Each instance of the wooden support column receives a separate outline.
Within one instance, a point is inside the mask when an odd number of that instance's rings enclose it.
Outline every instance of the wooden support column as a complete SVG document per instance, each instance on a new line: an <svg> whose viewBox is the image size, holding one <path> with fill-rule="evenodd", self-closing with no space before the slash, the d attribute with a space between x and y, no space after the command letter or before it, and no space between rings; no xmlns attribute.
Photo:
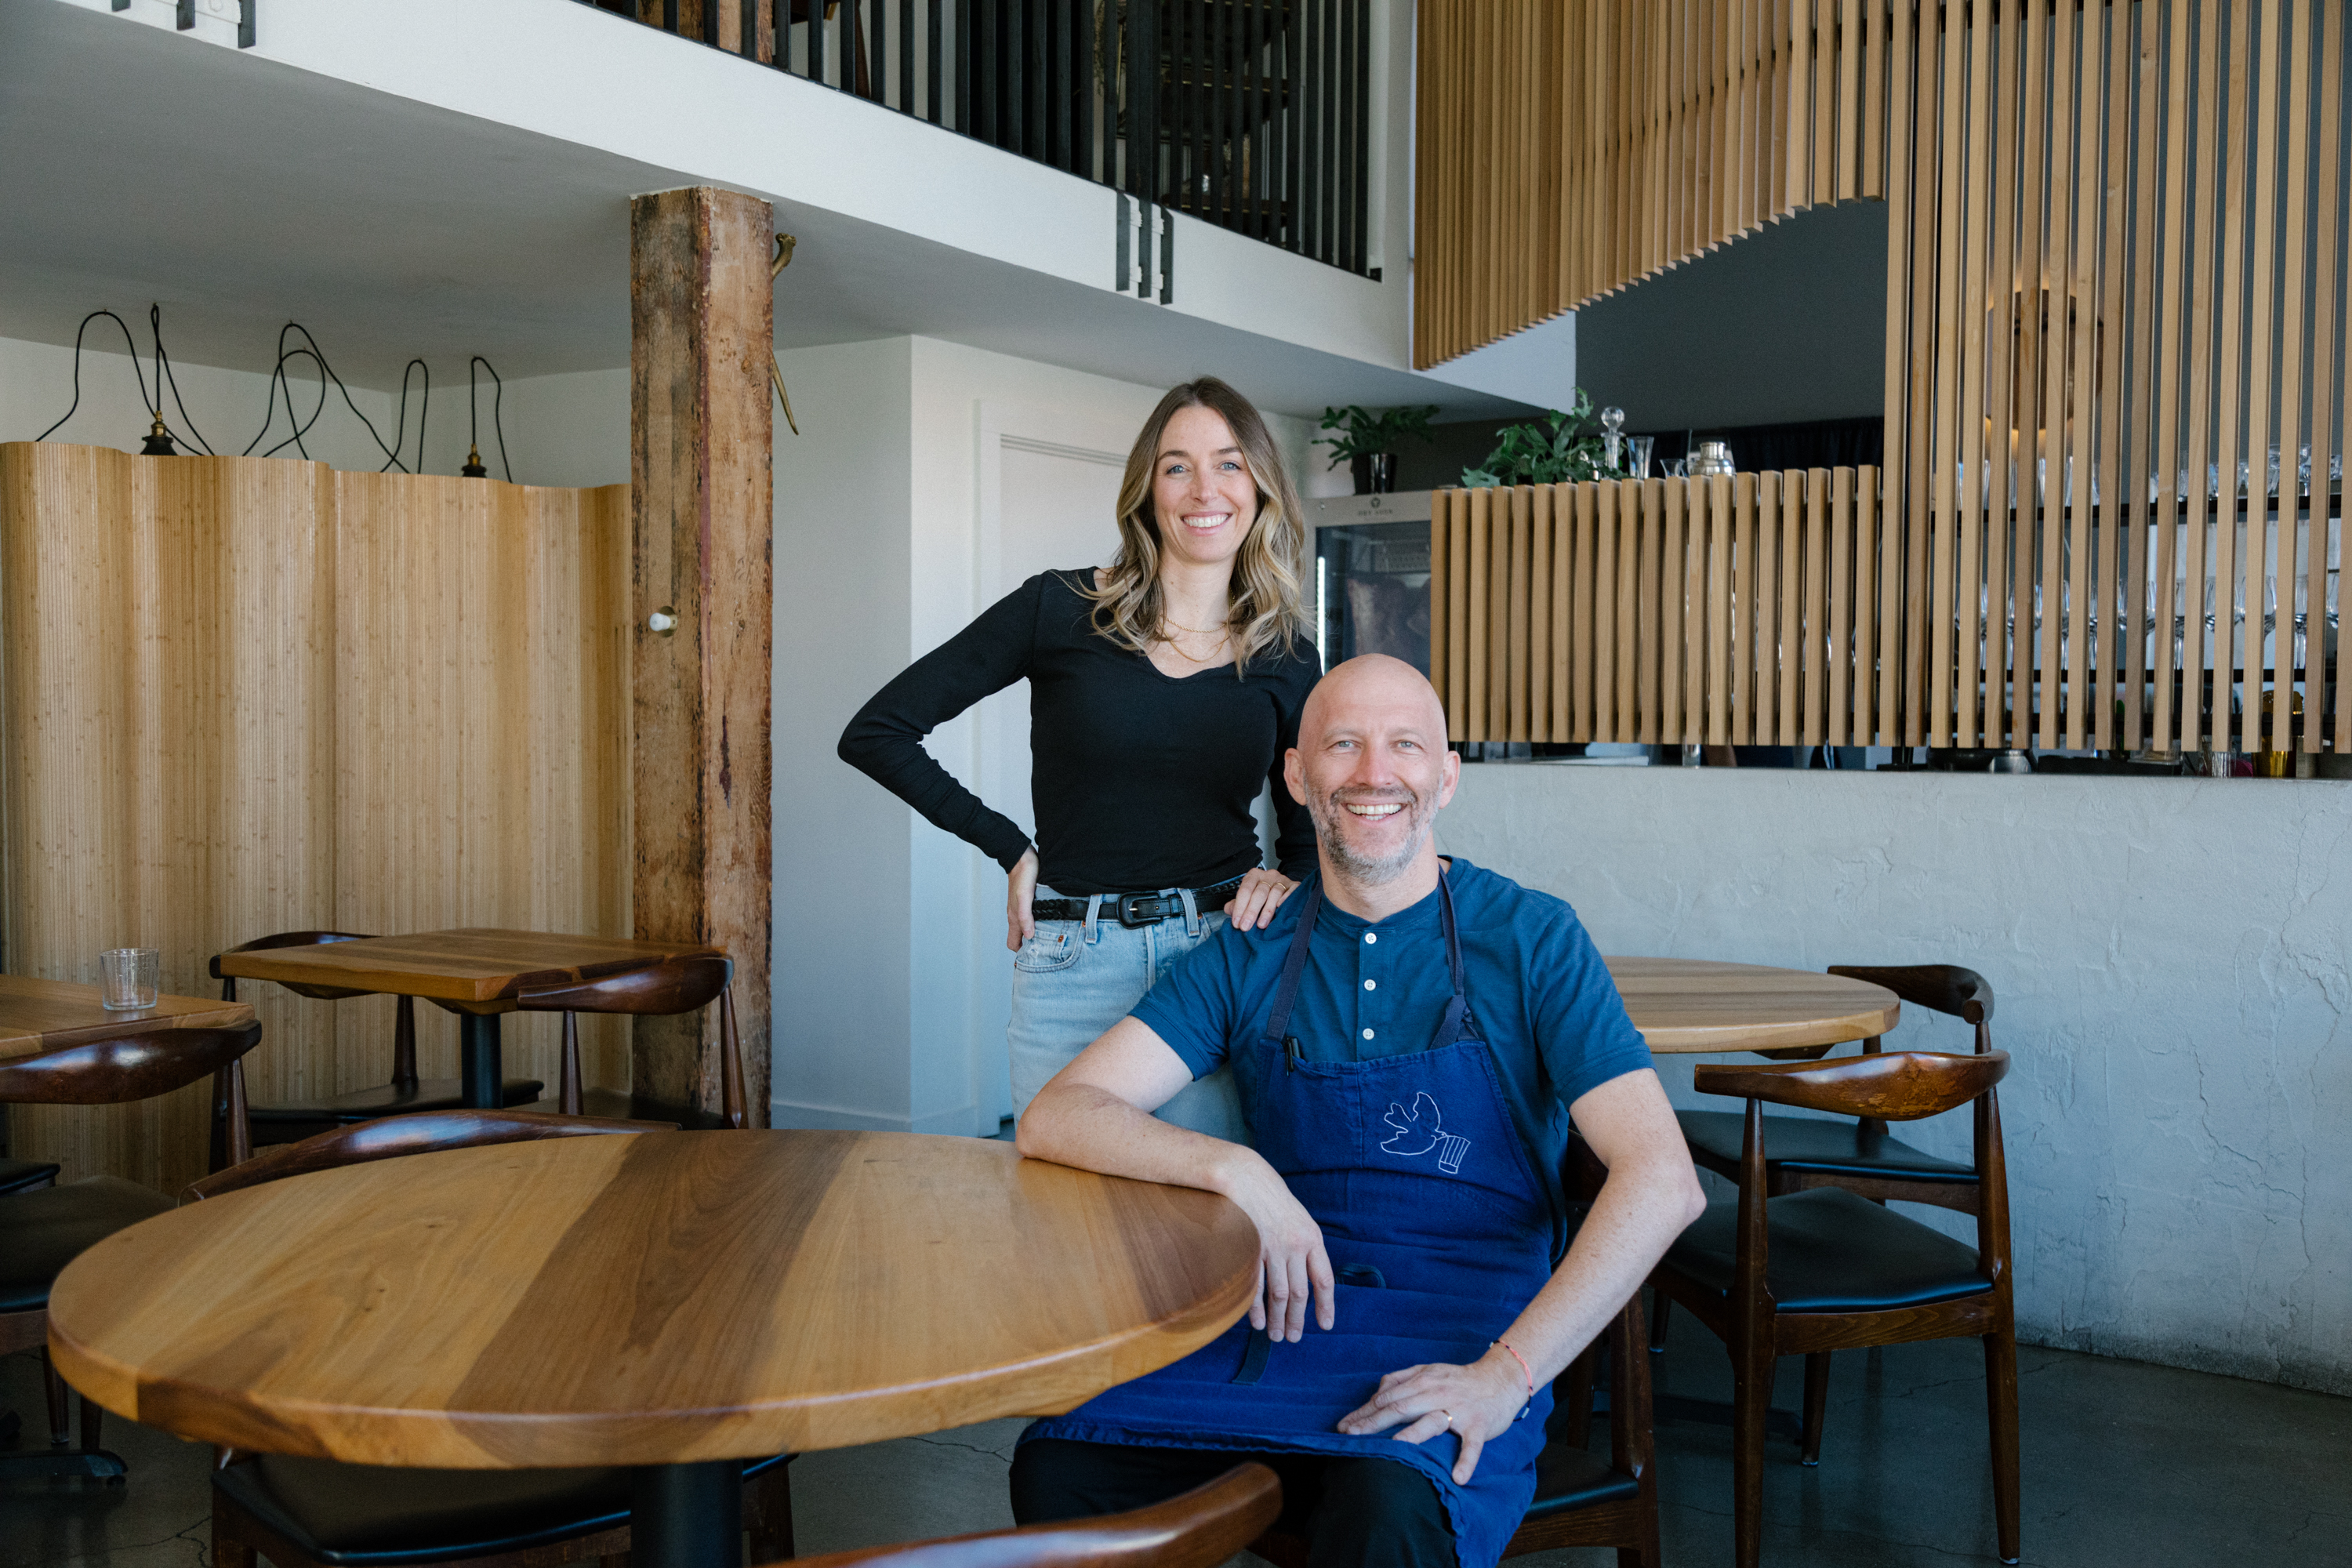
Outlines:
<svg viewBox="0 0 2352 1568"><path fill-rule="evenodd" d="M698 186L636 197L632 205L632 359L634 926L638 938L707 942L730 953L751 1125L765 1126L769 1099L772 908L771 738L772 579L772 209L764 201ZM716 1008L698 1015L634 1021L633 1092L660 1102L719 1108Z"/></svg>

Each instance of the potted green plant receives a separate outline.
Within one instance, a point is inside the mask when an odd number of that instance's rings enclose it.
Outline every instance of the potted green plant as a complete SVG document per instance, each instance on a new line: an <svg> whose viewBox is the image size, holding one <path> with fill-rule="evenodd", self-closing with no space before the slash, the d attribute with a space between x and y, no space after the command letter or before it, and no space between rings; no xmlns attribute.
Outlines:
<svg viewBox="0 0 2352 1568"><path fill-rule="evenodd" d="M1464 470L1462 480L1465 489L1569 482L1608 477L1614 471L1607 460L1602 432L1585 391L1578 388L1569 411L1549 410L1543 419L1505 427L1498 432L1498 444L1481 467Z"/></svg>
<svg viewBox="0 0 2352 1568"><path fill-rule="evenodd" d="M1358 492L1389 493L1394 490L1395 451L1399 442L1409 437L1426 442L1433 438L1429 427L1432 417L1439 411L1438 405L1412 405L1372 410L1350 405L1344 409L1326 408L1320 426L1324 431L1339 430L1339 436L1318 436L1314 442L1332 447L1329 468L1346 459L1356 465L1355 482Z"/></svg>

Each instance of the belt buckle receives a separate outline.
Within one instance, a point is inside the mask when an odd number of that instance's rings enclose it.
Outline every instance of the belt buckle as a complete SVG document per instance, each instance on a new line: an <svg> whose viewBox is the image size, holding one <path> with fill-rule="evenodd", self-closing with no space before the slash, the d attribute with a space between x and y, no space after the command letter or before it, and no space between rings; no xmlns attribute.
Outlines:
<svg viewBox="0 0 2352 1568"><path fill-rule="evenodd" d="M1118 903L1118 920L1122 928L1132 929L1158 923L1169 916L1168 901L1161 894L1121 895ZM1145 913L1143 908L1148 905L1152 912Z"/></svg>

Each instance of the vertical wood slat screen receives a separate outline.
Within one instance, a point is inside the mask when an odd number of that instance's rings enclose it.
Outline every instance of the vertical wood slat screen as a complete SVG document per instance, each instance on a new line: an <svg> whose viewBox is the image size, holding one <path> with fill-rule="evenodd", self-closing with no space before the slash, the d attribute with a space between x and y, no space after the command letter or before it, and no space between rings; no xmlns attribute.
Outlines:
<svg viewBox="0 0 2352 1568"><path fill-rule="evenodd" d="M1907 54L1914 7L1884 0L1600 0L1567 8L1545 0L1419 0L1414 361L1423 369L1584 304L1812 205L1885 195L1904 145L1888 125L1889 56Z"/></svg>
<svg viewBox="0 0 2352 1568"><path fill-rule="evenodd" d="M629 489L540 489L465 479L333 472L319 463L226 458L149 458L59 442L0 444L0 940L9 973L90 983L102 947L159 947L166 992L216 995L205 962L223 947L280 930L322 928L383 932L479 925L630 934ZM110 1172L174 1193L206 1164L209 1089L194 1085L166 1098L116 1107L11 1107L16 1154L63 1163L67 1178ZM247 1061L254 1100L264 1102L346 1091L389 1079L393 1002L383 996L324 1003L247 982L266 1036ZM505 1024L507 1070L556 1084L558 1019L515 1014ZM627 1019L581 1020L588 1083L625 1087L631 1071ZM420 1070L431 1077L457 1072L456 1020L419 1006Z"/></svg>
<svg viewBox="0 0 2352 1568"><path fill-rule="evenodd" d="M2331 468L2345 454L2344 331L2347 320L2347 16L2343 0L2143 0L2137 5L1955 0L1888 64L1916 97L1912 174L1891 201L1886 450L1893 500L1907 521L1903 742L1935 745L2261 751L2352 746L2352 704L2331 700L2342 518Z"/></svg>
<svg viewBox="0 0 2352 1568"><path fill-rule="evenodd" d="M1893 619L1901 581L1901 539L1879 506L1879 470L1863 468L1437 492L1432 519L1432 671L1454 741L1860 745L1894 743L1901 721L1881 629Z"/></svg>

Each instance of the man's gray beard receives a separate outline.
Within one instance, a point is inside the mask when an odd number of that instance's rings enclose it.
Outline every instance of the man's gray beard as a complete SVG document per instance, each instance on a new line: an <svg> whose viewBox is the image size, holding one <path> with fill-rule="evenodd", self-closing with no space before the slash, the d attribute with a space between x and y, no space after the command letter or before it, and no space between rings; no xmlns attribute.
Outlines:
<svg viewBox="0 0 2352 1568"><path fill-rule="evenodd" d="M1427 842L1434 812L1423 812L1418 800L1402 802L1413 818L1414 831L1391 857L1370 860L1356 854L1337 827L1337 819L1348 816L1345 805L1327 800L1310 805L1310 816L1315 824L1321 845L1329 854L1337 868L1356 882L1368 886L1381 886L1404 873Z"/></svg>

